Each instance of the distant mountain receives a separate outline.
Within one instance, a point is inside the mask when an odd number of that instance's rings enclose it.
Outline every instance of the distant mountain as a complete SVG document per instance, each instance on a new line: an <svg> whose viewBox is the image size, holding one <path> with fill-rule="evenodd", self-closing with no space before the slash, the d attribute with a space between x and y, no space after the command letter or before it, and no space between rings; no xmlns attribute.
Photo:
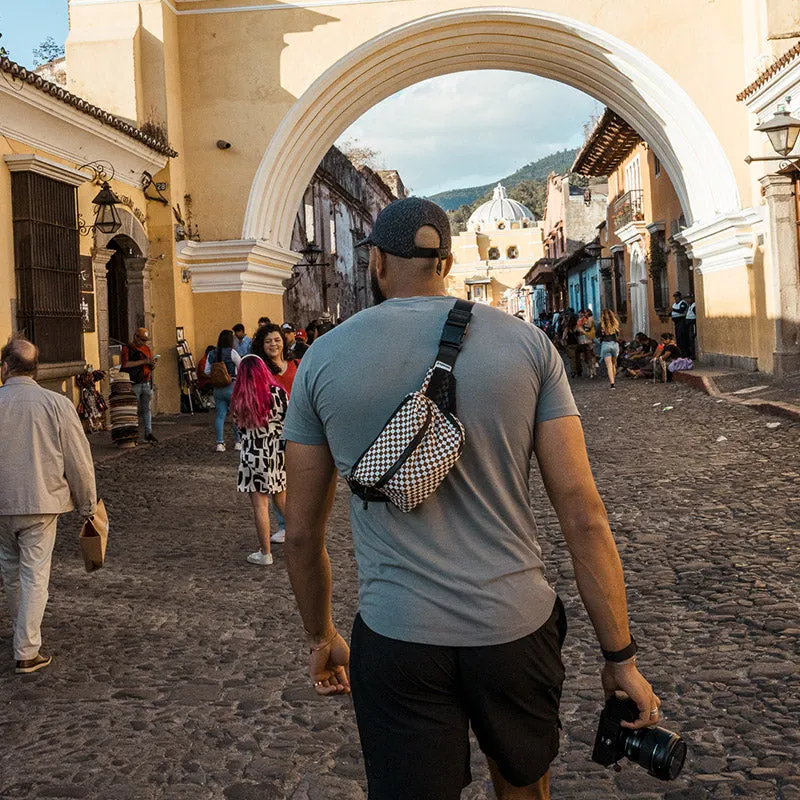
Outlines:
<svg viewBox="0 0 800 800"><path fill-rule="evenodd" d="M512 174L486 185L445 191L432 195L428 198L438 204L446 210L454 210L465 204L470 204L488 192L499 182L509 189L525 180L544 181L551 172L562 173L566 172L574 162L578 149L568 149L551 154L524 166Z"/></svg>

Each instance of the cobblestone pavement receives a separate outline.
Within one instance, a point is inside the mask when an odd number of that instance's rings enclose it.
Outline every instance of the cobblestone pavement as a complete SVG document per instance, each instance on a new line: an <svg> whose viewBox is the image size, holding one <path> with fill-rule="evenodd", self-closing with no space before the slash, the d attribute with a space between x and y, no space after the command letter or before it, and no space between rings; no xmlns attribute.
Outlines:
<svg viewBox="0 0 800 800"><path fill-rule="evenodd" d="M112 517L112 537L106 569L87 576L78 555L76 519L62 518L44 632L46 649L56 654L53 667L31 676L13 676L7 612L0 609L0 797L117 800L289 799L294 800L347 800L363 797L363 768L349 699L317 700L305 679L300 627L279 548L273 568L249 566L243 558L256 544L247 501L233 492L236 453L215 454L209 426L98 465L99 483ZM569 560L537 475L531 483L547 563L570 614L562 748L553 771L553 797L557 800L624 798L800 799L800 613L798 609L798 425L766 426L774 420L682 387L623 381L613 393L601 379L576 385L594 467L626 565L633 627L640 643L642 667L664 701L665 725L687 736L691 755L681 780L664 785L627 762L618 775L589 762L600 704L597 649L576 592ZM339 492L330 534L337 620L347 628L355 612L356 586L344 492ZM475 782L463 793L464 800L493 797L480 756L474 755Z"/></svg>

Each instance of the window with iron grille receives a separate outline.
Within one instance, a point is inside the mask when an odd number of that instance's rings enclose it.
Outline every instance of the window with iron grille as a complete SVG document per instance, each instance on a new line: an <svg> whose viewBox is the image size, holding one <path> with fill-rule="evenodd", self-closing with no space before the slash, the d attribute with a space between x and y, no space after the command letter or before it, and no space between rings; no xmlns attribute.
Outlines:
<svg viewBox="0 0 800 800"><path fill-rule="evenodd" d="M77 225L76 192L74 187L36 173L23 171L12 173L12 212L19 330L39 347L41 363L54 363L78 361L83 359L81 296L81 279L79 261L79 235Z"/></svg>

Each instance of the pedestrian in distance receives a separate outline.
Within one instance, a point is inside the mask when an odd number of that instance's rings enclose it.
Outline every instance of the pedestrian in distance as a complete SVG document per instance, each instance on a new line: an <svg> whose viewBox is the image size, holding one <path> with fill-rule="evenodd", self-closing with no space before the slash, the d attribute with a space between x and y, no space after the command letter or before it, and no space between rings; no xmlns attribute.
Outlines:
<svg viewBox="0 0 800 800"><path fill-rule="evenodd" d="M252 353L260 357L265 363L277 382L290 394L297 370L299 362L295 359L290 358L288 340L281 326L271 324L260 328L257 332L253 342Z"/></svg>
<svg viewBox="0 0 800 800"><path fill-rule="evenodd" d="M588 374L590 379L595 378L597 369L597 363L595 355L595 342L597 333L593 314L591 309L586 309L583 316L582 327L585 340L582 344L583 357L586 363Z"/></svg>
<svg viewBox="0 0 800 800"><path fill-rule="evenodd" d="M288 351L288 340L282 326L270 324L259 328L253 343L252 352L261 358L277 383L283 387L289 397L299 362L291 358ZM281 507L273 502L277 526L275 533L271 537L271 541L277 543L283 543L285 539L285 523Z"/></svg>
<svg viewBox="0 0 800 800"><path fill-rule="evenodd" d="M234 339L234 348L238 354L242 357L250 352L250 350L252 339L246 334L244 325L242 323L238 323L233 327Z"/></svg>
<svg viewBox="0 0 800 800"><path fill-rule="evenodd" d="M350 514L360 581L359 604L350 647L334 625L331 606L332 584L325 532L339 474L347 476L408 393L418 389L441 350L457 346L440 344L445 321L455 309L445 283L453 263L449 223L443 210L426 199L410 198L394 202L380 213L366 242L370 247L369 271L378 305L355 314L314 344L298 369L284 431L287 447L286 563L307 636L310 681L319 696L352 693L371 798L456 800L469 782L469 725L487 758L498 798L549 798L549 765L559 749L558 713L564 669L560 653L566 627L564 607L546 580L527 485L534 452L573 559L576 581L606 660L601 673L604 692L625 691L635 702L641 713L632 728L656 724L660 702L637 668L628 621L623 572L604 507L593 481L579 417L559 355L543 332L485 304L474 304L462 328L469 326L455 366L457 415L466 432L463 452L437 489L407 514L390 502L350 502Z"/></svg>
<svg viewBox="0 0 800 800"><path fill-rule="evenodd" d="M224 432L225 423L229 410L235 382L237 375L237 368L242 359L234 347L234 334L232 330L224 329L219 333L217 347L208 354L205 367L205 373L210 379L213 389L216 411L215 425L216 441L215 452L226 452ZM240 450L241 446L238 428L234 425L235 450ZM214 364L220 365L214 370Z"/></svg>
<svg viewBox="0 0 800 800"><path fill-rule="evenodd" d="M260 328L264 326L271 324L271 320L270 318L266 316L261 316L263 317L260 317L257 324L259 329Z"/></svg>
<svg viewBox="0 0 800 800"><path fill-rule="evenodd" d="M285 339L287 348L287 360L294 360L299 362L308 349L308 345L298 335L299 332L294 324L290 322L285 322L280 326Z"/></svg>
<svg viewBox="0 0 800 800"><path fill-rule="evenodd" d="M582 377L582 354L580 338L583 334L582 330L578 326L578 318L571 316L566 319L562 336L562 342L565 348L571 367L571 378Z"/></svg>
<svg viewBox="0 0 800 800"><path fill-rule="evenodd" d="M39 386L35 380L38 364L38 349L26 339L19 337L10 339L0 353L0 376L3 384L0 390L0 521L0 568L13 627L13 648L17 674L33 673L49 665L53 657L42 652L41 624L47 603L52 554L56 536L58 515L76 509L82 518L92 517L96 508L95 474L89 445L76 410L66 397Z"/></svg>
<svg viewBox="0 0 800 800"><path fill-rule="evenodd" d="M671 316L674 327L675 340L678 346L684 354L688 354L690 349L688 338L688 328L686 323L686 319L689 308L689 303L683 298L681 291L676 291L673 295L673 303L671 309Z"/></svg>
<svg viewBox="0 0 800 800"><path fill-rule="evenodd" d="M242 443L238 473L237 491L248 493L253 509L260 549L246 556L249 563L264 566L273 564L270 542L269 502L271 497L280 511L284 510L286 484L283 443L281 439L288 400L288 395L272 374L262 359L251 353L241 360L231 403L231 412L242 436Z"/></svg>
<svg viewBox="0 0 800 800"><path fill-rule="evenodd" d="M615 389L616 369L617 359L619 355L619 346L618 339L620 331L620 323L616 313L609 309L603 309L600 318L599 338L600 342L600 358L605 364L610 387Z"/></svg>
<svg viewBox="0 0 800 800"><path fill-rule="evenodd" d="M136 329L133 340L122 348L120 368L129 375L134 393L137 397L138 413L144 424L146 441L157 445L157 441L152 432L152 414L151 410L152 396L152 373L156 366L159 356L154 356L151 349L147 343L150 339L149 331L144 326Z"/></svg>
<svg viewBox="0 0 800 800"><path fill-rule="evenodd" d="M683 354L694 360L696 359L696 303L694 297L690 295L687 299L688 305L685 321L686 329L686 342L687 348Z"/></svg>

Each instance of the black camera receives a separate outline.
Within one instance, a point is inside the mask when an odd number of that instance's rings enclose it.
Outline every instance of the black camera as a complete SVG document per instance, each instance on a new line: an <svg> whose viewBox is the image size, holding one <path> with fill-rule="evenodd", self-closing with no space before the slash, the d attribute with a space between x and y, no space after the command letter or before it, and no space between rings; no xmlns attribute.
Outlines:
<svg viewBox="0 0 800 800"><path fill-rule="evenodd" d="M649 774L662 780L673 780L679 775L688 751L685 741L675 733L657 726L633 730L621 725L621 721L634 722L639 716L639 710L634 702L625 696L611 695L602 711L591 760L604 766L615 765L623 756L645 768Z"/></svg>

